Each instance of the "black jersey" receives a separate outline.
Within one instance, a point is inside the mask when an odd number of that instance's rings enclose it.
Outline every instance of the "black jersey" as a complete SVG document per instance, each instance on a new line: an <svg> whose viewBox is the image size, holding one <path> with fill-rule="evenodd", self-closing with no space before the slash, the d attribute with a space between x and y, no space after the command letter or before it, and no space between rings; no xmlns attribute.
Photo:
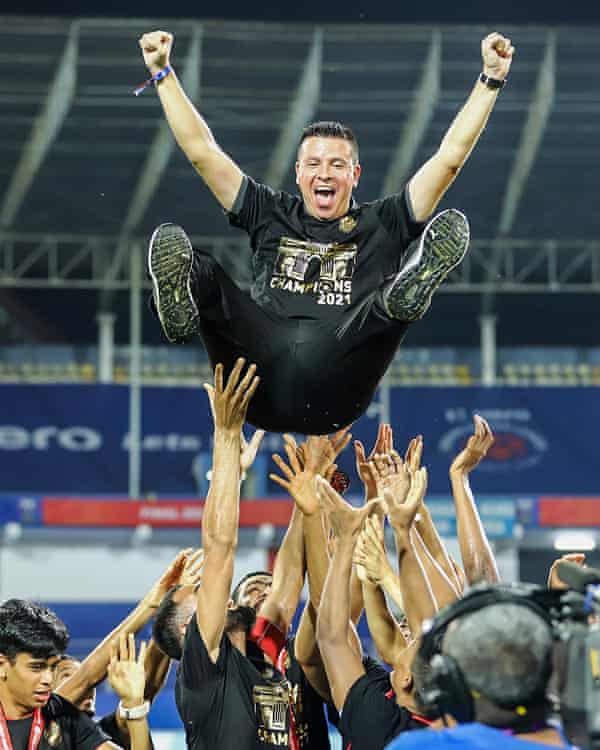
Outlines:
<svg viewBox="0 0 600 750"><path fill-rule="evenodd" d="M295 732L300 750L330 750L329 731L327 721L325 717L325 705L322 699L308 681L300 664L295 656L294 645L294 637L287 640L283 657L283 667L286 678L290 681L292 693L292 708Z"/></svg>
<svg viewBox="0 0 600 750"><path fill-rule="evenodd" d="M182 657L177 673L175 693L177 707L184 725L189 750L204 748L218 748L222 750L270 750L289 747L289 725L290 683L276 670L259 666L233 646L227 636L223 635L216 664L211 661L194 616L186 631Z"/></svg>
<svg viewBox="0 0 600 750"><path fill-rule="evenodd" d="M249 406L247 418L251 424L269 431L320 434L331 433L357 420L366 410L409 325L390 318L382 307L381 294L387 280L397 272L408 244L420 234L424 225L413 221L406 191L369 204L353 205L344 218L323 222L307 214L300 199L245 178L229 219L232 224L249 232L252 248L253 282L250 294L238 287L214 259L201 252L195 252L193 289L200 316L200 332L213 367L220 362L228 373L240 355L256 364L261 383Z"/></svg>
<svg viewBox="0 0 600 750"><path fill-rule="evenodd" d="M366 667L367 671L350 688L342 708L339 728L343 742L343 750L383 750L385 746L402 732L415 729L424 729L426 725L414 717L409 710L398 705L392 690L388 671L371 659Z"/></svg>
<svg viewBox="0 0 600 750"><path fill-rule="evenodd" d="M329 220L321 220L307 213L300 198L284 192L278 192L245 176L235 204L229 215L230 224L248 231L253 251L253 276L252 295L254 300L277 316L320 319L336 316L374 291L389 277L397 271L404 252L412 240L420 234L424 225L415 221L410 208L406 191L373 202L360 205L353 203L345 217Z"/></svg>
<svg viewBox="0 0 600 750"><path fill-rule="evenodd" d="M61 696L52 694L48 702L42 709L45 725L41 741L38 750L94 750L109 739L98 727L90 717ZM7 725L14 750L27 750L33 719L33 715L23 719L13 720L7 719Z"/></svg>

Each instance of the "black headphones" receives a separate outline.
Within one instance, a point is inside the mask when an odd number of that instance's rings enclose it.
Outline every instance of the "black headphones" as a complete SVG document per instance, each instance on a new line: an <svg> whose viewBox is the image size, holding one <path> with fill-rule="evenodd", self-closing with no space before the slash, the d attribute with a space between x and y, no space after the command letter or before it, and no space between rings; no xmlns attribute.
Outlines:
<svg viewBox="0 0 600 750"><path fill-rule="evenodd" d="M547 623L552 630L552 619L549 611L556 598L554 593L533 584L494 585L477 584L464 597L440 612L423 632L417 658L425 665L429 665L428 674L418 692L419 701L426 710L439 717L449 714L462 724L475 721L474 695L456 661L451 656L441 653L443 637L449 624L464 616L494 604L503 603L517 604L531 610ZM549 658L540 692L528 700L529 706L538 706L544 703L546 686L552 671L552 664ZM527 714L527 707L516 704L500 704L493 702L501 708L516 712L516 723Z"/></svg>

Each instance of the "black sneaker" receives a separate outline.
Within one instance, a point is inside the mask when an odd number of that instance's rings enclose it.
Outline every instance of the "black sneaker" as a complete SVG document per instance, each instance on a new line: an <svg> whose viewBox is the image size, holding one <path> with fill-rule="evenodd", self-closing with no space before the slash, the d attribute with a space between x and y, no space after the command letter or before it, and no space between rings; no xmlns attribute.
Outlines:
<svg viewBox="0 0 600 750"><path fill-rule="evenodd" d="M450 272L461 262L467 251L469 240L469 224L464 214L455 209L448 209L435 216L425 228L417 246L398 273L386 287L383 293L383 304L388 315L395 319L408 322L422 318L430 305L432 295Z"/></svg>
<svg viewBox="0 0 600 750"><path fill-rule="evenodd" d="M170 342L183 343L199 332L199 313L191 291L191 274L193 262L193 251L190 241L183 229L177 225L166 223L158 226L153 233L149 244L148 257L148 268L153 286L153 295L157 313L166 336Z"/></svg>

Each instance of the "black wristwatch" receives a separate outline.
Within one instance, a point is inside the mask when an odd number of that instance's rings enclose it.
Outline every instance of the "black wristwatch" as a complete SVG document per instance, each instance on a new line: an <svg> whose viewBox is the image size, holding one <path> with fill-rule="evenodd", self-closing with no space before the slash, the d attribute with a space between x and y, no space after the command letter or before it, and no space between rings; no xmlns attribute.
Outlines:
<svg viewBox="0 0 600 750"><path fill-rule="evenodd" d="M482 72L481 72L479 76L479 81L484 84L487 88L495 90L501 89L505 86L507 82L507 78L503 79L496 79L488 76Z"/></svg>

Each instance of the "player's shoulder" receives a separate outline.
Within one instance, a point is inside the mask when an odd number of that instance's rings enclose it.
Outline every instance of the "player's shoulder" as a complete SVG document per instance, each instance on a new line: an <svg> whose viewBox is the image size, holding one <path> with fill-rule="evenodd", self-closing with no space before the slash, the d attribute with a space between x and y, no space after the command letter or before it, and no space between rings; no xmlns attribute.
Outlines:
<svg viewBox="0 0 600 750"><path fill-rule="evenodd" d="M374 213L379 215L387 211L396 211L403 210L406 205L406 187L399 192L383 196L373 200L360 203L360 210L369 213Z"/></svg>
<svg viewBox="0 0 600 750"><path fill-rule="evenodd" d="M52 693L48 701L43 710L43 712L48 719L53 720L57 720L63 718L71 718L76 717L80 713L79 709L68 700L59 694Z"/></svg>
<svg viewBox="0 0 600 750"><path fill-rule="evenodd" d="M299 206L301 202L300 198L296 195L281 189L277 189L266 183L264 183L249 176L245 176L246 184L245 189L250 192L257 194L282 208L290 211Z"/></svg>

